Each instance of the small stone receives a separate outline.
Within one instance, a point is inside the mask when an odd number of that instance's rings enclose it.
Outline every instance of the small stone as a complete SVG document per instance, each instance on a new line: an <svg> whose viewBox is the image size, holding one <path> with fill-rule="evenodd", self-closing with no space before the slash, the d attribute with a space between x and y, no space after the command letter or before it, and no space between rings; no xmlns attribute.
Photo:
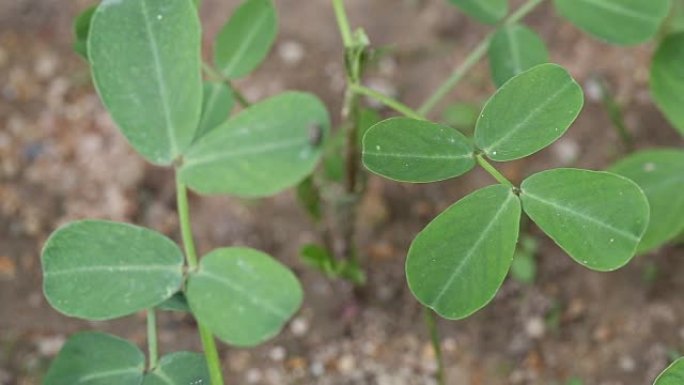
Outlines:
<svg viewBox="0 0 684 385"><path fill-rule="evenodd" d="M581 149L578 143L574 140L565 138L558 141L552 148L554 153L556 157L562 165L568 165L576 162L579 157Z"/></svg>
<svg viewBox="0 0 684 385"><path fill-rule="evenodd" d="M324 375L326 371L325 366L322 362L318 361L314 361L310 366L309 370L312 375L316 377L319 377Z"/></svg>
<svg viewBox="0 0 684 385"><path fill-rule="evenodd" d="M309 324L307 320L302 317L297 317L291 322L290 329L293 334L294 335L299 337L304 335L308 332L309 328Z"/></svg>
<svg viewBox="0 0 684 385"><path fill-rule="evenodd" d="M261 381L263 376L261 372L257 369L255 368L251 368L253 369L248 370L245 377L247 382L248 383L253 384L257 383Z"/></svg>
<svg viewBox="0 0 684 385"><path fill-rule="evenodd" d="M546 330L546 326L543 319L540 317L532 317L526 321L525 328L526 334L530 337L536 339L542 338L544 335Z"/></svg>
<svg viewBox="0 0 684 385"><path fill-rule="evenodd" d="M270 350L268 354L270 359L276 362L278 362L283 361L286 355L286 351L284 347L280 346L276 346Z"/></svg>
<svg viewBox="0 0 684 385"><path fill-rule="evenodd" d="M630 372L634 372L636 368L636 364L635 360L631 357L626 355L619 358L619 365L622 370L629 373Z"/></svg>
<svg viewBox="0 0 684 385"><path fill-rule="evenodd" d="M38 339L37 344L39 353L43 356L55 356L63 346L65 342L65 337L61 335L57 335L55 336L46 337Z"/></svg>
<svg viewBox="0 0 684 385"><path fill-rule="evenodd" d="M286 41L279 45L278 49L278 53L281 59L286 65L295 66L301 62L305 54L305 50L302 44L296 41L290 40Z"/></svg>
<svg viewBox="0 0 684 385"><path fill-rule="evenodd" d="M337 369L342 373L349 373L355 370L356 366L356 362L354 357L352 355L346 354L345 354L338 360L337 365Z"/></svg>

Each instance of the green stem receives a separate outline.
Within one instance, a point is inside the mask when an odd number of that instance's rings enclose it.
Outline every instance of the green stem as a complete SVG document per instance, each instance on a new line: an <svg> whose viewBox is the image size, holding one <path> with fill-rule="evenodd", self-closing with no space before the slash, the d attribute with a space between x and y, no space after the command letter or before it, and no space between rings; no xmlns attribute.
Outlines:
<svg viewBox="0 0 684 385"><path fill-rule="evenodd" d="M444 367L439 332L437 325L435 315L431 309L423 305L424 320L430 336L432 347L434 351L437 368L436 378L438 385L446 385Z"/></svg>
<svg viewBox="0 0 684 385"><path fill-rule="evenodd" d="M349 86L352 91L356 93L361 94L373 98L407 117L419 120L426 120L420 113L415 111L409 107L394 99L372 89L356 84L350 84Z"/></svg>
<svg viewBox="0 0 684 385"><path fill-rule="evenodd" d="M157 336L156 317L156 313L153 307L147 310L147 328L148 350L149 359L148 366L148 370L152 370L157 366L158 362L158 347Z"/></svg>
<svg viewBox="0 0 684 385"><path fill-rule="evenodd" d="M191 270L197 270L198 262L197 254L192 232L189 214L189 207L187 191L185 184L181 181L179 172L176 169L177 204L182 238L185 251L187 267ZM214 338L211 332L198 322L198 328L209 371L211 385L224 385L220 360Z"/></svg>
<svg viewBox="0 0 684 385"><path fill-rule="evenodd" d="M421 106L417 111L422 115L428 115L442 99L456 87L467 73L484 57L487 52L493 33L489 33L466 58L462 64L455 68L451 74L447 79ZM518 22L545 0L529 0L521 6L504 21L502 25L510 25Z"/></svg>
<svg viewBox="0 0 684 385"><path fill-rule="evenodd" d="M478 154L476 157L477 161L482 168L486 171L500 183L507 186L513 188L515 187L511 181L510 181L486 160L482 154Z"/></svg>
<svg viewBox="0 0 684 385"><path fill-rule="evenodd" d="M346 12L344 6L344 0L332 0L334 10L337 22L343 42L345 48L349 48L353 46L353 41L352 34L350 26Z"/></svg>
<svg viewBox="0 0 684 385"><path fill-rule="evenodd" d="M205 62L202 62L202 69L208 76L214 80L226 83L228 85L239 104L244 108L248 108L251 104L241 91L233 84L231 80L216 70L210 65Z"/></svg>

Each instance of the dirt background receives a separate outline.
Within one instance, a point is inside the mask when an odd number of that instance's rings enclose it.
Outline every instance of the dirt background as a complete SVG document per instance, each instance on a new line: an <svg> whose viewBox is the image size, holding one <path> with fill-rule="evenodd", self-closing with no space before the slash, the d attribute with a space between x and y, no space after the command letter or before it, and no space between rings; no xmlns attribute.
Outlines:
<svg viewBox="0 0 684 385"><path fill-rule="evenodd" d="M130 149L107 116L91 86L86 64L71 51L71 19L90 1L34 0L0 0L0 384L36 384L68 334L84 329L106 330L145 344L145 325L142 314L113 322L84 322L64 317L49 307L41 293L39 253L44 239L58 224L84 217L129 221L154 228L177 239L172 174L146 164ZM405 252L413 236L437 213L473 189L493 182L479 171L453 181L417 186L392 183L373 178L363 203L360 240L369 277L365 301L353 308L350 286L330 281L303 266L296 258L299 245L315 240L315 232L291 193L252 203L223 197L192 198L192 215L199 246L204 251L224 245L247 245L266 250L290 265L302 280L307 294L303 308L278 338L256 349L242 350L221 346L224 367L231 384L432 384L435 369L419 306L407 289L403 271ZM573 377L588 385L647 385L678 351L684 353L684 248L672 246L637 258L629 266L611 274L593 273L572 262L559 248L532 227L531 232L541 243L536 283L529 286L509 279L492 303L465 322L440 321L449 384L478 385L519 384L564 385ZM571 165L595 169L604 168L621 155L622 146L589 80L594 75L603 76L624 108L627 124L639 147L682 146L682 141L651 103L647 85L650 45L618 49L592 39L557 17L546 3L525 20L547 40L553 60L567 67L585 87L587 102L582 115L564 138L537 155L502 168L505 173L516 181L539 169ZM369 74L365 82L414 106L424 100L489 29L465 18L443 0L347 0L352 24L364 27L375 46L390 46L391 52ZM338 121L344 82L338 33L328 0L276 0L280 15L280 36L265 65L238 85L252 101L288 89L310 90L323 98ZM181 315L164 313L160 318L160 344L163 352L200 348L192 321ZM486 60L473 70L450 100L480 103L492 93ZM237 4L238 0L204 0L205 47Z"/></svg>

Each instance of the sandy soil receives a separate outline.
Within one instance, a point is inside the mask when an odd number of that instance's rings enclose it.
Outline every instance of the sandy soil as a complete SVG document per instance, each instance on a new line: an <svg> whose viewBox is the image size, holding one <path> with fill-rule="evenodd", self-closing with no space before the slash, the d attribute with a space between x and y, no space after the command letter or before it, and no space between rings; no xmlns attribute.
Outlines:
<svg viewBox="0 0 684 385"><path fill-rule="evenodd" d="M105 323L82 322L62 316L48 306L41 293L39 253L44 239L60 223L85 217L130 221L152 227L178 239L171 173L145 164L127 145L106 114L92 88L85 63L71 52L70 21L88 1L8 0L0 2L0 384L36 384L67 335L81 329L107 330L145 344L145 327L142 315ZM266 250L292 266L306 286L306 304L280 337L253 351L220 347L231 384L431 384L435 369L419 306L407 289L403 272L405 252L413 236L438 212L474 188L492 183L486 174L476 172L467 177L428 186L401 185L372 178L362 211L360 239L370 280L358 311L350 311L351 287L341 282L330 282L302 265L296 258L299 245L316 239L312 226L289 193L254 203L224 197L192 198L193 219L201 251L224 245L248 245ZM536 284L527 286L509 279L492 304L464 322L440 321L449 384L490 385L509 384L560 385L575 377L590 385L647 385L675 353L684 351L684 248L672 246L638 258L626 268L611 274L592 273L579 266L533 227L529 232L541 242ZM375 45L390 47L390 53L368 74L367 83L396 95L410 105L420 104L488 30L470 21L442 0L348 0L352 24L364 27ZM310 90L323 98L334 117L339 116L343 79L340 42L328 0L276 0L282 25L278 41L268 60L255 74L237 84L253 100L288 89ZM553 60L567 67L583 85L594 75L604 76L624 108L626 121L639 147L683 145L681 140L653 106L647 89L648 63L652 47L614 48L593 40L556 17L548 3L526 19L548 42ZM587 86L588 99L584 112L566 136L546 151L502 169L515 180L543 168L572 165L600 170L621 156L622 147L606 112ZM182 315L164 314L161 318L161 350L200 349L192 321ZM492 92L486 61L476 68L450 100L480 103ZM205 0L203 11L206 47L238 1Z"/></svg>

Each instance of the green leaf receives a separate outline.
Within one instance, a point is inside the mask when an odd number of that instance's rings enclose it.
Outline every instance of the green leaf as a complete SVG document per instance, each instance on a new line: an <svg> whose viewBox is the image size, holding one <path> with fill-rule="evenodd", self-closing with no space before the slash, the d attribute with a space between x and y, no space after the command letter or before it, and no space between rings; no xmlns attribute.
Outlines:
<svg viewBox="0 0 684 385"><path fill-rule="evenodd" d="M684 32L669 36L662 41L654 56L651 69L650 88L655 102L668 119L679 132L684 135L684 92L684 49Z"/></svg>
<svg viewBox="0 0 684 385"><path fill-rule="evenodd" d="M53 307L66 315L91 320L104 320L124 316L159 304L179 290L182 282L183 254L175 243L161 234L148 229L127 224L105 221L85 220L70 223L54 232L47 241L41 257L43 270L43 286L46 298Z"/></svg>
<svg viewBox="0 0 684 385"><path fill-rule="evenodd" d="M653 385L680 385L684 383L684 356L673 363L662 373L658 377L655 381Z"/></svg>
<svg viewBox="0 0 684 385"><path fill-rule="evenodd" d="M510 161L528 156L548 146L562 136L577 117L583 105L583 93L581 88L563 67L553 64L541 64L514 77L504 84L487 102L478 120L475 132L475 143L493 161Z"/></svg>
<svg viewBox="0 0 684 385"><path fill-rule="evenodd" d="M475 163L473 147L465 136L453 128L429 122L405 118L391 118L375 125L368 130L363 141L363 163L370 171L390 179L403 182L424 183L445 180L461 175L473 168Z"/></svg>
<svg viewBox="0 0 684 385"><path fill-rule="evenodd" d="M202 112L197 131L195 135L195 141L204 136L228 120L229 115L234 106L234 97L232 91L227 85L223 83L205 82L203 90Z"/></svg>
<svg viewBox="0 0 684 385"><path fill-rule="evenodd" d="M369 108L362 108L359 113L357 135L358 144L362 145L363 138L368 130L373 126L378 123L383 119L376 110Z"/></svg>
<svg viewBox="0 0 684 385"><path fill-rule="evenodd" d="M495 85L499 87L511 78L537 65L549 62L549 54L544 42L533 30L521 25L516 24L514 25L504 25L495 33L490 43L488 51L490 67Z"/></svg>
<svg viewBox="0 0 684 385"><path fill-rule="evenodd" d="M78 15L75 20L73 28L75 41L73 47L74 51L80 55L86 60L88 60L88 51L87 44L91 23L92 17L97 7L95 6L91 6Z"/></svg>
<svg viewBox="0 0 684 385"><path fill-rule="evenodd" d="M345 131L342 129L338 129L330 134L329 138L323 143L323 174L327 180L335 182L340 182L344 179L345 167L344 151L345 145Z"/></svg>
<svg viewBox="0 0 684 385"><path fill-rule="evenodd" d="M155 307L158 309L168 311L185 312L189 312L191 311L187 302L185 295L181 290L169 298Z"/></svg>
<svg viewBox="0 0 684 385"><path fill-rule="evenodd" d="M329 251L323 247L315 244L307 244L302 247L299 254L301 260L307 265L320 271L329 278L335 277L337 272L336 261Z"/></svg>
<svg viewBox="0 0 684 385"><path fill-rule="evenodd" d="M611 171L629 178L639 185L648 199L650 207L650 219L648 228L641 241L638 248L638 252L646 252L661 246L674 239L684 231L684 195L681 190L684 185L684 151L671 149L664 149L660 150L649 150L636 153L622 160L612 167Z"/></svg>
<svg viewBox="0 0 684 385"><path fill-rule="evenodd" d="M200 116L202 95L200 49L201 31L196 9L190 1L184 0L155 1L151 0L104 0L93 16L88 45L88 49L94 81L101 98L118 126L134 148L153 164L170 165L192 142Z"/></svg>
<svg viewBox="0 0 684 385"><path fill-rule="evenodd" d="M235 12L218 34L214 49L214 56L216 67L228 78L233 79L243 77L255 69L266 57L272 46L277 34L278 24L276 10L272 0L246 0Z"/></svg>
<svg viewBox="0 0 684 385"><path fill-rule="evenodd" d="M660 25L667 15L670 4L670 0L553 0L559 14L586 32L609 43L623 45L631 45L641 43L655 36Z"/></svg>
<svg viewBox="0 0 684 385"><path fill-rule="evenodd" d="M259 251L247 248L234 247L214 250L202 259L199 270L190 274L188 281L186 294L191 308L198 321L207 327L219 338L227 343L237 346L254 346L265 341L278 334L286 322L291 318L301 305L303 293L298 280L290 270L269 256Z"/></svg>
<svg viewBox="0 0 684 385"><path fill-rule="evenodd" d="M406 265L406 271L409 288L421 303L434 310L443 317L450 319L460 319L465 318L483 307L492 300L502 283L511 265L518 237L520 216L520 201L510 188L502 185L494 185L479 190L467 196L450 207L432 221L414 240L409 250Z"/></svg>
<svg viewBox="0 0 684 385"><path fill-rule="evenodd" d="M107 334L96 332L81 332L70 337L52 363L42 383L46 385L108 385L117 384L136 385L142 383L145 360L143 353L133 344L125 340Z"/></svg>
<svg viewBox="0 0 684 385"><path fill-rule="evenodd" d="M262 197L272 195L297 184L313 171L321 153L321 144L329 133L330 121L324 105L314 96L306 93L287 92L253 105L203 137L188 150L181 168L181 178L190 187L203 194L231 194L243 197Z"/></svg>
<svg viewBox="0 0 684 385"><path fill-rule="evenodd" d="M453 103L445 108L442 115L442 119L446 124L455 128L465 135L472 136L481 108L481 106L477 106L469 103Z"/></svg>
<svg viewBox="0 0 684 385"><path fill-rule="evenodd" d="M508 0L448 0L453 4L460 8L465 13L469 16L483 23L490 24L494 24L503 19L508 12Z"/></svg>
<svg viewBox="0 0 684 385"><path fill-rule="evenodd" d="M649 208L647 200L640 188L633 182L626 178L612 173L573 169L556 169L537 173L524 180L521 186L521 197L524 210L537 225L577 262L591 269L599 271L612 271L625 265L635 255L636 249L648 225L649 217Z"/></svg>
<svg viewBox="0 0 684 385"><path fill-rule="evenodd" d="M321 196L321 192L314 179L313 175L310 175L297 185L296 193L298 201L315 222L322 219Z"/></svg>
<svg viewBox="0 0 684 385"><path fill-rule="evenodd" d="M177 352L162 357L157 366L145 375L143 385L210 385L210 379L207 364L203 354L187 352Z"/></svg>
<svg viewBox="0 0 684 385"><path fill-rule="evenodd" d="M516 250L511 268L511 276L516 280L522 283L529 285L533 284L536 276L537 266L535 256L538 250L538 245L536 240L530 236L523 236Z"/></svg>

